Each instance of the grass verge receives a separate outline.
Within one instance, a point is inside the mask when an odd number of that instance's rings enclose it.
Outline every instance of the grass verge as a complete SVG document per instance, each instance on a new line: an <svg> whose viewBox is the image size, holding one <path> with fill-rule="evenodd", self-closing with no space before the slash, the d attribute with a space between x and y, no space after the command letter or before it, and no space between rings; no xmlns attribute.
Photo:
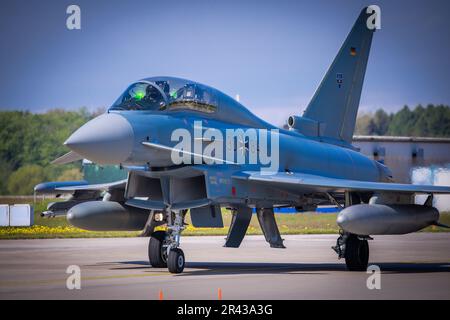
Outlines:
<svg viewBox="0 0 450 320"><path fill-rule="evenodd" d="M65 217L47 218L40 217L40 213L46 208L47 204L56 199L48 199L43 201L39 201L34 205L35 225L31 227L0 227L0 239L32 239L55 238L94 238L117 237L133 237L138 236L140 232L116 231L98 232L100 231L88 231L76 228L69 225ZM276 219L281 235L292 234L336 234L339 230L336 224L336 214L321 214L310 212L311 213L288 214L277 214ZM227 210L223 209L224 228L195 228L191 225L189 214L186 221L189 224L183 234L187 236L216 235L227 235L229 226L231 219L231 213ZM262 234L256 215L253 215L247 234L254 235L258 235ZM448 232L448 229L432 226L422 230L425 232ZM450 213L442 213L440 221L445 224L450 225ZM4 198L1 203L27 203L28 201L19 201L14 198Z"/></svg>

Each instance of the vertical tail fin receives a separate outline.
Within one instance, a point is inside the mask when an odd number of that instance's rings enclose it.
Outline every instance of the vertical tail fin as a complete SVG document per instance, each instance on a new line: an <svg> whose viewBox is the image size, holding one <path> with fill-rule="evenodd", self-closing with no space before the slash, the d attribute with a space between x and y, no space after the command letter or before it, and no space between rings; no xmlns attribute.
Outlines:
<svg viewBox="0 0 450 320"><path fill-rule="evenodd" d="M352 139L365 73L374 30L370 30L367 25L367 21L372 14L367 12L367 8L364 8L358 18L310 102L305 111L303 117L317 122L319 126L319 135L334 140L339 140L350 144Z"/></svg>

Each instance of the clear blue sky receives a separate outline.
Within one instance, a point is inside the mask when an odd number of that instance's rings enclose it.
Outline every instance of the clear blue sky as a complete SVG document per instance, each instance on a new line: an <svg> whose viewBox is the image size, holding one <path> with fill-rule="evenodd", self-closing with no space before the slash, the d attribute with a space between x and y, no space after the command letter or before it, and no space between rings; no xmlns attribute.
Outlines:
<svg viewBox="0 0 450 320"><path fill-rule="evenodd" d="M291 113L300 113L305 107L363 6L377 4L382 8L382 29L375 33L361 104L362 110L369 111L382 107L390 111L397 110L405 104L450 103L450 24L449 18L450 1L367 1L351 0L334 1L226 0L142 1L80 0L62 1L34 0L29 1L1 0L0 5L0 109L24 109L39 112L52 108L70 109L85 106L93 109L111 104L129 83L144 77L159 75L181 76L211 85L232 96L240 94L242 103L255 113L276 124L281 124ZM81 8L81 30L66 30L66 7L71 4L78 4Z"/></svg>

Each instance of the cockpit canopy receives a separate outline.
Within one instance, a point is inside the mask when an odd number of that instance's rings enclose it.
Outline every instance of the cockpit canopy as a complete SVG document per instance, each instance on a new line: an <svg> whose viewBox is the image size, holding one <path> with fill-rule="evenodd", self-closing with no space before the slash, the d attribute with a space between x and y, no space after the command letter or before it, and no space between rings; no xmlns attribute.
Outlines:
<svg viewBox="0 0 450 320"><path fill-rule="evenodd" d="M196 82L178 78L166 77L155 77L142 80L130 85L111 107L109 110L149 110L149 111L186 109L198 111L206 113L213 113L217 111L219 96L219 92L214 89Z"/></svg>

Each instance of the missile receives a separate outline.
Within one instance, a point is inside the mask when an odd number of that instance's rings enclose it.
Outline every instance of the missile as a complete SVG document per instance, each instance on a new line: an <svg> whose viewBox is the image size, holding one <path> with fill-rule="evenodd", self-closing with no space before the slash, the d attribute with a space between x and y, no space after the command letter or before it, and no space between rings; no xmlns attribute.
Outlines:
<svg viewBox="0 0 450 320"><path fill-rule="evenodd" d="M386 235L405 234L417 231L429 226L438 224L439 217L439 213L437 209L430 206L411 204L392 205L376 204L360 204L350 206L344 209L338 214L337 223L344 231L359 235Z"/></svg>
<svg viewBox="0 0 450 320"><path fill-rule="evenodd" d="M107 201L88 201L76 205L69 210L67 215L67 219L70 224L81 229L96 231L125 231L142 230L146 224L150 211L123 205L117 202Z"/></svg>

